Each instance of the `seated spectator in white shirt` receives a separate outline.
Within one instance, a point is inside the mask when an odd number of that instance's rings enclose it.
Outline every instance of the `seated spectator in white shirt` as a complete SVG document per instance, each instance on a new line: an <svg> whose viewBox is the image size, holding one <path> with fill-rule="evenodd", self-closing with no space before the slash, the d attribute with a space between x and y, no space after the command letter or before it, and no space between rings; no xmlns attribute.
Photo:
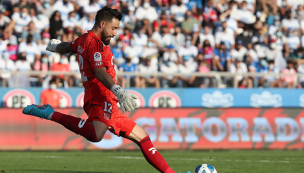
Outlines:
<svg viewBox="0 0 304 173"><path fill-rule="evenodd" d="M198 50L196 46L191 45L191 41L189 40L187 40L185 46L180 47L178 51L179 61L179 63L184 63L182 62L189 61L194 62L194 61L196 58L198 54Z"/></svg>
<svg viewBox="0 0 304 173"><path fill-rule="evenodd" d="M133 35L135 42L136 46L143 47L145 47L147 45L148 39L147 35L142 32L142 29L137 29L137 30Z"/></svg>
<svg viewBox="0 0 304 173"><path fill-rule="evenodd" d="M152 35L152 39L157 42L157 46L158 45L162 48L166 47L167 46L168 46L173 43L172 40L173 42L173 37L171 33L169 31L167 26L162 26L160 31L159 30L158 31L159 27L155 27L155 30L153 34Z"/></svg>
<svg viewBox="0 0 304 173"><path fill-rule="evenodd" d="M279 77L275 76L266 76L264 77L265 76L261 77L260 82L260 83L264 83L265 84L264 87L271 87L269 88L279 87L281 88L282 87L280 82ZM275 61L271 60L268 62L268 66L266 70L260 71L261 73L270 74L279 74L279 70L276 68L275 67L274 62Z"/></svg>
<svg viewBox="0 0 304 173"><path fill-rule="evenodd" d="M215 45L215 40L214 35L210 32L210 28L209 26L205 26L204 29L204 33L201 33L199 36L199 40L201 45L203 45L203 44L205 40L209 40L210 44L214 49Z"/></svg>
<svg viewBox="0 0 304 173"><path fill-rule="evenodd" d="M296 51L300 46L300 40L296 33L295 34L295 30L291 29L288 32L288 36L286 40L286 41L288 45L289 51L288 51L289 53L294 50Z"/></svg>
<svg viewBox="0 0 304 173"><path fill-rule="evenodd" d="M235 60L242 61L243 63L244 59L245 55L246 55L248 50L243 46L243 42L240 40L238 40L237 44L235 49L232 49L231 54L232 59L237 59Z"/></svg>
<svg viewBox="0 0 304 173"><path fill-rule="evenodd" d="M268 34L271 35L275 35L275 34L280 27L281 29L281 25L280 16L275 16L274 19L273 24L269 26Z"/></svg>
<svg viewBox="0 0 304 173"><path fill-rule="evenodd" d="M31 66L29 62L27 61L26 60L26 53L21 53L19 58L20 59L16 61L15 66L15 67L17 71L21 71L26 72L31 70ZM28 74L19 74L18 77L18 87L27 88L25 87L30 87L30 82Z"/></svg>
<svg viewBox="0 0 304 173"><path fill-rule="evenodd" d="M178 65L179 72L182 73L186 73L190 74L196 71L198 66L197 62L189 60L185 61L184 61ZM185 83L188 87L193 86L194 82L196 78L195 76L191 75L180 75L179 78L180 79Z"/></svg>
<svg viewBox="0 0 304 173"><path fill-rule="evenodd" d="M265 46L265 44L267 41L267 37L264 32L263 29L259 29L257 33L252 37L252 43L258 42L262 45L260 46Z"/></svg>
<svg viewBox="0 0 304 173"><path fill-rule="evenodd" d="M248 71L246 64L241 61L232 59L232 64L231 62L230 67L229 69L230 73L236 74L240 73L240 74L235 76L234 79L235 80L237 80L238 87L243 88L252 88L253 86L253 84L252 79L251 79L247 76L242 75L242 73L247 73Z"/></svg>
<svg viewBox="0 0 304 173"><path fill-rule="evenodd" d="M151 63L153 66L158 64L158 48L157 50L156 45L152 39L149 39L147 45L143 50L142 54L142 58L144 59L149 57L151 62L148 62Z"/></svg>
<svg viewBox="0 0 304 173"><path fill-rule="evenodd" d="M278 28L278 29L275 34L276 38L277 49L281 50L282 52L283 50L284 48L286 51L288 44L287 46L286 38L282 31L282 29Z"/></svg>
<svg viewBox="0 0 304 173"><path fill-rule="evenodd" d="M291 29L293 30L297 30L297 32L299 35L300 37L300 25L298 20L292 17L292 15L291 10L287 10L286 14L287 18L286 20L286 18L282 20L282 24L284 31L285 32L286 32Z"/></svg>
<svg viewBox="0 0 304 173"><path fill-rule="evenodd" d="M227 24L228 23L224 22L222 24L222 31L218 31L215 36L215 39L216 47L219 47L220 42L224 42L227 49L235 48L234 47L235 42L234 35L228 32L227 31Z"/></svg>
<svg viewBox="0 0 304 173"><path fill-rule="evenodd" d="M301 41L302 45L300 46L304 47L304 33L301 38Z"/></svg>
<svg viewBox="0 0 304 173"><path fill-rule="evenodd" d="M87 4L87 5L83 7L83 10L86 15L93 14L97 13L97 12L101 7L98 3L98 1L96 0L90 0L89 4Z"/></svg>
<svg viewBox="0 0 304 173"><path fill-rule="evenodd" d="M95 21L95 14L88 14L87 16L82 18L79 22L79 25L81 29L81 34L83 34L87 32L89 30L91 30L94 25Z"/></svg>
<svg viewBox="0 0 304 173"><path fill-rule="evenodd" d="M158 88L160 88L160 82L156 75L145 75L140 77L140 87L142 88L146 88L146 84L148 84L148 86L153 85L153 87ZM156 73L158 72L156 63L154 66L151 62L150 56L149 58L148 56L144 61L144 63L141 63L139 66L139 72L142 73Z"/></svg>
<svg viewBox="0 0 304 173"><path fill-rule="evenodd" d="M1 60L1 56L3 52L7 50L7 45L6 41L3 40L3 36L0 36L0 58Z"/></svg>
<svg viewBox="0 0 304 173"><path fill-rule="evenodd" d="M138 20L149 19L150 23L151 23L156 20L157 20L158 16L157 12L156 12L155 8L150 6L149 2L145 2L142 8L141 6L137 8L135 15Z"/></svg>
<svg viewBox="0 0 304 173"><path fill-rule="evenodd" d="M170 45L166 48L168 48L168 51L164 52L163 56L163 60L164 62L171 61L175 63L179 62L178 61L178 57L177 54L175 50L175 47L172 45Z"/></svg>
<svg viewBox="0 0 304 173"><path fill-rule="evenodd" d="M185 35L181 32L181 28L177 26L175 27L175 31L172 36L172 43L177 51L178 50L179 50L180 47L184 45L185 41Z"/></svg>
<svg viewBox="0 0 304 173"><path fill-rule="evenodd" d="M177 4L173 4L170 8L170 10L175 19L176 20L181 23L182 22L184 21L184 17L186 12L187 12L188 9L186 5L182 3L184 2L181 0L177 0Z"/></svg>
<svg viewBox="0 0 304 173"><path fill-rule="evenodd" d="M39 11L37 17L33 17L32 20L34 23L37 30L41 32L45 30L48 31L50 25L49 22L49 18L43 14L43 13Z"/></svg>
<svg viewBox="0 0 304 173"><path fill-rule="evenodd" d="M11 21L11 19L5 15L6 10L3 8L0 10L0 32L1 32L8 26Z"/></svg>
<svg viewBox="0 0 304 173"><path fill-rule="evenodd" d="M37 32L35 26L34 22L30 22L27 28L27 30L24 30L21 35L21 37L24 41L28 36L30 33L33 37L33 41L37 43L37 42L41 40L41 36L40 33Z"/></svg>
<svg viewBox="0 0 304 173"><path fill-rule="evenodd" d="M177 76L169 75L165 75L161 77L161 86L165 88L172 87L176 87L180 88L183 87L183 83L181 79L180 80ZM166 73L178 73L178 67L174 61L168 60L161 64L160 69L161 72Z"/></svg>
<svg viewBox="0 0 304 173"><path fill-rule="evenodd" d="M26 53L26 61L30 63L30 64L34 62L35 58L35 56L40 56L40 52L38 47L36 43L34 42L33 41L33 37L32 35L28 35L27 40L20 43L18 52L21 53Z"/></svg>
<svg viewBox="0 0 304 173"><path fill-rule="evenodd" d="M66 41L71 42L74 40L73 35L75 33L81 32L80 31L79 22L76 18L76 13L74 12L70 12L69 15L69 17L65 20L63 22L64 33L62 37L62 41Z"/></svg>
<svg viewBox="0 0 304 173"><path fill-rule="evenodd" d="M132 55L132 63L137 64L139 64L139 57L141 56L143 49L143 47L141 46L137 46L135 41L134 37L131 37L130 42L130 46L126 46L123 51L124 55L125 56Z"/></svg>
<svg viewBox="0 0 304 173"><path fill-rule="evenodd" d="M28 26L28 25L31 21L32 20L29 14L28 8L24 7L21 9L21 12L15 12L12 16L12 20L8 27L7 26L6 30L12 30L10 29L14 28L14 31L18 34L16 35L19 39L20 38L22 30L23 32L24 27Z"/></svg>
<svg viewBox="0 0 304 173"><path fill-rule="evenodd" d="M69 13L73 11L74 11L74 7L72 3L70 3L70 0L63 0L61 1L56 1L56 2L53 6L53 8L52 6L53 11L59 11L61 15L61 18L63 21L68 18Z"/></svg>
<svg viewBox="0 0 304 173"><path fill-rule="evenodd" d="M2 57L2 59L0 59L0 71L7 71L11 72L15 71L15 63L11 60L9 59L10 55L8 52L3 52ZM11 81L12 74L10 73L5 73L1 74L0 78L1 84L0 86L5 87L10 86L8 87L12 87L12 86L11 82L15 82L12 80Z"/></svg>

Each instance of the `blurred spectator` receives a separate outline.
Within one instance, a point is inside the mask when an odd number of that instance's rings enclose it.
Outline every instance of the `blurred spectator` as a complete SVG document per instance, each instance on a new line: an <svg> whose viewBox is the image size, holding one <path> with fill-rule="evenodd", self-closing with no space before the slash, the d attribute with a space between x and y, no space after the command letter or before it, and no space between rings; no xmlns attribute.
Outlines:
<svg viewBox="0 0 304 173"><path fill-rule="evenodd" d="M130 45L130 40L132 36L131 32L130 34L130 29L126 27L125 27L123 31L123 35L122 33L119 37L120 41L121 39L123 43L122 47L123 45L123 48Z"/></svg>
<svg viewBox="0 0 304 173"><path fill-rule="evenodd" d="M279 29L281 28L280 16L275 16L274 19L273 23L271 24L273 25L270 25L268 33L270 35L274 35L278 30Z"/></svg>
<svg viewBox="0 0 304 173"><path fill-rule="evenodd" d="M261 43L261 46L265 46L266 43L267 45L267 38L264 33L263 28L261 29L259 29L257 33L252 37L252 43L259 42L260 45Z"/></svg>
<svg viewBox="0 0 304 173"><path fill-rule="evenodd" d="M186 5L182 3L184 2L181 0L177 0L177 3L172 5L170 8L171 13L177 22L178 21L180 23L184 21L184 17L186 12L187 12L188 9Z"/></svg>
<svg viewBox="0 0 304 173"><path fill-rule="evenodd" d="M265 81L265 87L269 87L272 88L277 87L281 87L281 84L278 76L265 76L267 77L262 77L264 78L260 79ZM275 69L274 61L272 60L270 60L268 64L268 69L263 72L266 74L279 74L279 71L276 67ZM263 81L262 82L263 84Z"/></svg>
<svg viewBox="0 0 304 173"><path fill-rule="evenodd" d="M39 32L46 31L48 31L50 26L50 22L48 17L43 14L42 11L39 11L37 17L32 18L32 20L36 28Z"/></svg>
<svg viewBox="0 0 304 173"><path fill-rule="evenodd" d="M6 30L11 31L13 30L16 36L19 38L21 37L21 33L26 26L30 23L32 19L31 18L29 15L29 13L28 8L24 7L23 7L20 12L15 12L12 16L12 20L8 27L7 26ZM14 31L13 29L14 27Z"/></svg>
<svg viewBox="0 0 304 173"><path fill-rule="evenodd" d="M287 46L286 38L281 29L278 29L276 32L275 37L276 35L276 39L277 49L280 49L278 50L283 51L284 48L286 51L288 44Z"/></svg>
<svg viewBox="0 0 304 173"><path fill-rule="evenodd" d="M211 0L208 0L207 4L203 9L203 18L205 22L216 22L218 18L217 16L217 12L214 10L214 6L213 2L215 1Z"/></svg>
<svg viewBox="0 0 304 173"><path fill-rule="evenodd" d="M54 63L52 67L52 71L57 72L70 72L70 67L67 57L65 55L61 55L60 59L60 63ZM67 76L62 75L58 75L58 76L61 80L62 82L62 80L67 78Z"/></svg>
<svg viewBox="0 0 304 173"><path fill-rule="evenodd" d="M19 71L26 72L31 70L31 66L29 62L27 61L26 60L26 53L21 53L18 61L16 61L15 66L17 71ZM30 83L29 76L26 74L19 74L18 77L18 87L25 88L30 87ZM15 86L16 88L16 83Z"/></svg>
<svg viewBox="0 0 304 173"><path fill-rule="evenodd" d="M40 33L37 32L35 26L34 22L30 22L28 26L29 27L26 27L25 31L24 29L21 35L21 37L23 40L27 39L27 38L29 34L33 36L33 42L37 43L37 42L41 40L41 36Z"/></svg>
<svg viewBox="0 0 304 173"><path fill-rule="evenodd" d="M135 15L137 20L139 20L148 19L150 22L151 23L156 20L157 20L158 16L156 11L155 8L151 7L149 2L145 2L142 8L141 6L137 8Z"/></svg>
<svg viewBox="0 0 304 173"><path fill-rule="evenodd" d="M158 45L162 48L163 48L170 45L171 44L172 44L173 39L172 35L169 31L167 26L163 26L159 29L161 30L157 30L160 28L156 27L155 26L155 30L153 34L152 35L152 39L157 42L155 43Z"/></svg>
<svg viewBox="0 0 304 173"><path fill-rule="evenodd" d="M194 60L196 60L198 53L198 51L196 47L192 45L191 46L191 41L189 40L187 40L185 44L185 46L180 47L178 51L179 61L179 63L184 63L182 62L189 61L194 62Z"/></svg>
<svg viewBox="0 0 304 173"><path fill-rule="evenodd" d="M8 26L11 21L11 19L9 17L5 16L5 14L6 10L4 8L0 9L0 36L1 34L3 35L7 35L3 33L3 32L7 26Z"/></svg>
<svg viewBox="0 0 304 173"><path fill-rule="evenodd" d="M38 47L42 55L45 54L49 55L49 56L53 54L52 52L46 51L46 49L47 45L50 40L50 34L48 32L44 32L43 34L42 32L42 42L41 40L38 44Z"/></svg>
<svg viewBox="0 0 304 173"><path fill-rule="evenodd" d="M160 82L157 76L150 75L146 75L141 77L140 78L140 87L142 88L146 88L146 85L151 86L151 85L156 88L160 88ZM156 63L154 66L151 62L151 61L150 57L147 57L144 61L144 63L141 63L138 68L140 73L157 73L158 71Z"/></svg>
<svg viewBox="0 0 304 173"><path fill-rule="evenodd" d="M91 14L89 14L81 19L79 22L79 25L81 29L81 34L83 34L87 32L87 31L92 29L94 25L95 21L95 14L89 13Z"/></svg>
<svg viewBox="0 0 304 173"><path fill-rule="evenodd" d="M238 40L237 43L236 48L231 50L231 57L232 59L236 59L236 60L244 62L245 61L244 57L245 59L245 55L246 55L248 50L243 46L243 44L242 40Z"/></svg>
<svg viewBox="0 0 304 173"><path fill-rule="evenodd" d="M136 18L134 13L135 9L135 7L133 6L129 6L128 9L129 13L128 11L128 15L125 15L123 21L125 25L133 31L135 28L135 24L137 19Z"/></svg>
<svg viewBox="0 0 304 173"><path fill-rule="evenodd" d="M200 87L203 88L209 88L209 86L213 87L214 89L217 85L216 84L216 80L215 78L210 76L211 77L203 77L198 79L202 79L202 81ZM203 60L204 61L201 61L199 65L198 70L201 73L208 73L210 70L210 65L207 61Z"/></svg>
<svg viewBox="0 0 304 173"><path fill-rule="evenodd" d="M139 62L139 57L141 56L143 49L142 47L136 45L136 43L134 37L131 37L130 42L130 46L126 46L124 49L124 56L128 56L132 55L132 63L138 64Z"/></svg>
<svg viewBox="0 0 304 173"><path fill-rule="evenodd" d="M302 37L301 37L301 43L303 44L301 46L304 47L304 34L302 35ZM304 32L303 32L304 33Z"/></svg>
<svg viewBox="0 0 304 173"><path fill-rule="evenodd" d="M8 51L10 55L10 59L14 61L18 60L17 59L17 54L18 46L17 39L15 35L11 35L9 38L9 42L7 46L7 51Z"/></svg>
<svg viewBox="0 0 304 173"><path fill-rule="evenodd" d="M55 80L51 80L49 84L49 89L47 89L43 90L40 96L40 105L49 104L53 106L51 107L58 108L60 105L60 101L61 97L59 92L57 90L56 92L57 85Z"/></svg>
<svg viewBox="0 0 304 173"><path fill-rule="evenodd" d="M182 79L181 81L177 76L169 75L165 75L161 77L161 86L165 88L172 87L179 87L179 88L183 87ZM160 71L164 73L177 73L178 71L178 67L174 62L173 60L169 60L169 59L163 63L162 64L160 67Z"/></svg>
<svg viewBox="0 0 304 173"><path fill-rule="evenodd" d="M190 34L192 30L194 25L199 25L199 23L197 19L193 17L192 12L188 10L185 15L185 20L181 23L182 31L186 34Z"/></svg>
<svg viewBox="0 0 304 173"><path fill-rule="evenodd" d="M298 65L297 72L303 74L304 74L304 63L303 59L301 60L302 61L298 61ZM302 88L304 87L304 77L300 76L302 77L299 77L298 87L297 85L297 87L301 89ZM303 58L303 55L302 57Z"/></svg>
<svg viewBox="0 0 304 173"><path fill-rule="evenodd" d="M15 63L11 60L9 59L10 55L8 52L3 52L2 57L2 59L0 59L0 71L6 71L11 72L15 71ZM12 77L12 74L10 73L2 73L0 77L1 84L0 86L5 87L7 86L12 87L11 81L12 82L14 82L11 77Z"/></svg>
<svg viewBox="0 0 304 173"><path fill-rule="evenodd" d="M234 79L238 85L238 87L243 88L252 88L253 86L253 84L252 79L251 79L247 76L242 75L242 73L247 73L248 71L246 64L241 61L238 59L233 60L231 64L229 69L231 73L235 74L239 74L241 75L236 75Z"/></svg>
<svg viewBox="0 0 304 173"><path fill-rule="evenodd" d="M59 0L61 1L56 1L56 2L52 7L53 11L59 11L61 15L61 20L63 20L63 21L68 18L69 13L73 11L74 11L74 7L72 3L71 4L70 0Z"/></svg>
<svg viewBox="0 0 304 173"><path fill-rule="evenodd" d="M224 42L221 42L219 48L217 49L215 49L215 61L216 67L214 68L220 71L227 71L230 66L231 58L230 54L230 50L228 48L227 50Z"/></svg>
<svg viewBox="0 0 304 173"><path fill-rule="evenodd" d="M95 15L95 12L96 14L98 10L102 8L103 7L98 4L98 0L89 0L89 4L87 4L87 5L83 7L83 10L86 15L93 15L91 14Z"/></svg>
<svg viewBox="0 0 304 173"><path fill-rule="evenodd" d="M137 29L137 30L133 35L135 43L136 46L143 47L147 45L148 38L146 34L144 33L143 33L142 29Z"/></svg>
<svg viewBox="0 0 304 173"><path fill-rule="evenodd" d="M296 35L294 30L292 29L291 28L288 32L288 36L286 40L288 47L287 51L286 49L286 53L285 57L289 57L290 55L291 54L297 51L297 50L300 46L300 40L298 36Z"/></svg>
<svg viewBox="0 0 304 173"><path fill-rule="evenodd" d="M282 22L283 29L286 34L288 30L296 30L299 35L300 33L300 25L298 20L292 17L292 13L291 10L288 10L286 14L286 17L288 18L283 19Z"/></svg>
<svg viewBox="0 0 304 173"><path fill-rule="evenodd" d="M301 5L298 5L297 10L293 11L296 13L293 14L293 18L294 17L300 21L301 21L301 27L303 32L304 26L303 28L304 22L303 24L304 18L304 4Z"/></svg>
<svg viewBox="0 0 304 173"><path fill-rule="evenodd" d="M244 47L248 49L248 45L251 44L252 44L252 33L250 33L250 31L249 27L245 27L243 33L236 36L236 41L237 43L240 39L242 42Z"/></svg>
<svg viewBox="0 0 304 173"><path fill-rule="evenodd" d="M163 55L163 61L166 62L171 61L175 63L179 62L178 61L178 57L177 54L175 50L175 47L173 45L169 45L168 47L168 51L166 51Z"/></svg>
<svg viewBox="0 0 304 173"><path fill-rule="evenodd" d="M19 46L19 50L18 48L19 53L21 53L25 52L26 54L26 61L30 63L31 65L34 62L35 58L35 57L40 56L40 52L36 43L34 42L33 41L33 36L30 34L29 34L26 39L26 41L21 42Z"/></svg>
<svg viewBox="0 0 304 173"><path fill-rule="evenodd" d="M7 48L7 43L6 43L4 39L3 41L3 37L0 37L0 55L4 54L3 53Z"/></svg>
<svg viewBox="0 0 304 173"><path fill-rule="evenodd" d="M184 34L181 32L181 28L177 26L175 27L175 31L172 37L172 43L176 49L176 50L180 50L178 49L182 46L184 46L185 42L185 38L186 38ZM152 37L153 39L153 36Z"/></svg>
<svg viewBox="0 0 304 173"><path fill-rule="evenodd" d="M213 34L211 33L210 28L209 26L205 26L204 29L204 33L200 33L199 38L198 36L198 41L195 42L199 42L202 46L205 40L209 40L210 43L213 48L215 47L215 39Z"/></svg>
<svg viewBox="0 0 304 173"><path fill-rule="evenodd" d="M62 41L66 41L71 42L75 39L73 39L73 34L76 33L80 33L79 21L76 18L76 13L74 12L70 12L68 17L67 19L63 21L63 25L64 33L62 37Z"/></svg>
<svg viewBox="0 0 304 173"><path fill-rule="evenodd" d="M137 64L133 63L132 62L132 55L127 55L126 60L126 62L121 64L120 68L119 66L119 71L122 72L134 72L138 71L138 69ZM138 76L130 76L130 86L133 87L140 87L140 81ZM127 76L121 76L117 79L120 79L121 86L125 88L126 86L126 80Z"/></svg>
<svg viewBox="0 0 304 173"><path fill-rule="evenodd" d="M124 58L123 57L122 47L123 45L122 41L119 39L116 44L111 50L113 54L114 59L114 63L118 65L120 65L124 62L125 62Z"/></svg>
<svg viewBox="0 0 304 173"><path fill-rule="evenodd" d="M51 36L51 39L57 39L58 37L62 32L63 27L63 23L61 19L60 13L59 11L55 11L52 15L50 19L50 25L49 32ZM58 2L60 2L59 0Z"/></svg>
<svg viewBox="0 0 304 173"><path fill-rule="evenodd" d="M180 73L186 73L190 74L196 71L198 66L197 67L197 63L192 61L192 60L188 59L190 60L186 60L179 64L178 63L178 68ZM179 80L180 78L183 82L185 86L186 85L188 87L193 87L194 82L196 78L195 76L191 75L181 75L180 77L179 75Z"/></svg>
<svg viewBox="0 0 304 173"><path fill-rule="evenodd" d="M283 76L282 75L281 80L283 84L282 85L287 87L288 88L293 88L295 87L296 77L297 76ZM284 74L295 74L296 72L295 68L294 70L294 65L292 61L288 61L287 64L287 68L283 69L281 73Z"/></svg>
<svg viewBox="0 0 304 173"><path fill-rule="evenodd" d="M152 65L153 66L158 64L158 51L154 42L152 39L148 39L147 48L146 46L143 50L142 57L144 59L149 58L151 62L148 63L151 63Z"/></svg>
<svg viewBox="0 0 304 173"><path fill-rule="evenodd" d="M153 28L154 30L158 30L159 31L162 26L167 26L167 29L168 27L170 33L174 32L174 23L173 25L172 21L170 21L167 15L167 12L164 10L162 10L160 14L160 15L159 19L154 21L153 24Z"/></svg>
<svg viewBox="0 0 304 173"><path fill-rule="evenodd" d="M201 52L203 55L203 59L207 62L209 67L214 70L216 69L216 65L215 60L213 48L212 48L210 43L209 40L205 40L203 44L203 48L202 48Z"/></svg>
<svg viewBox="0 0 304 173"><path fill-rule="evenodd" d="M215 39L216 47L219 47L220 42L224 42L227 49L235 48L234 47L235 41L234 37L231 33L227 32L227 24L228 23L224 22L222 24L222 31L218 31L215 36Z"/></svg>
<svg viewBox="0 0 304 173"><path fill-rule="evenodd" d="M151 37L153 33L153 31L151 27L150 22L148 19L144 19L142 23L143 23L142 33L143 32L144 33L149 37Z"/></svg>

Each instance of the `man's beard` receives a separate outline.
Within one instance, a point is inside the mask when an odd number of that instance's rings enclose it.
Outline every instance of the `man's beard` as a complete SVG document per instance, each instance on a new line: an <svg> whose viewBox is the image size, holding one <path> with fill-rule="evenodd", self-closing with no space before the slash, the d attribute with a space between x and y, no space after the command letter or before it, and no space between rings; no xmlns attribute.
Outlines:
<svg viewBox="0 0 304 173"><path fill-rule="evenodd" d="M102 42L106 45L109 45L110 43L111 38L110 40L106 40L108 37L108 35L104 29L101 33L102 35L102 40L101 38Z"/></svg>

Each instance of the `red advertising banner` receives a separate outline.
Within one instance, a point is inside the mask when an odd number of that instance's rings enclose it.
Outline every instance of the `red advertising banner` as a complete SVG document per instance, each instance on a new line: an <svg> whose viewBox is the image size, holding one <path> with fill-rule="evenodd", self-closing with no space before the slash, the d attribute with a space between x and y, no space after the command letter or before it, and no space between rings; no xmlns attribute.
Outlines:
<svg viewBox="0 0 304 173"><path fill-rule="evenodd" d="M302 109L282 108L221 108L217 109L195 108L178 108L174 109L166 108L161 109L149 108L140 108L135 111L130 113L125 114L144 128L150 136L156 148L161 149L266 149L304 149L304 112ZM97 143L91 143L84 138L71 132L60 125L53 122L22 114L22 109L14 109L2 108L0 111L0 150L85 150L108 149L123 149L130 150L137 149L137 145L126 139L121 138L107 132L103 140ZM82 109L73 108L69 109L57 109L57 111L86 119L87 116Z"/></svg>

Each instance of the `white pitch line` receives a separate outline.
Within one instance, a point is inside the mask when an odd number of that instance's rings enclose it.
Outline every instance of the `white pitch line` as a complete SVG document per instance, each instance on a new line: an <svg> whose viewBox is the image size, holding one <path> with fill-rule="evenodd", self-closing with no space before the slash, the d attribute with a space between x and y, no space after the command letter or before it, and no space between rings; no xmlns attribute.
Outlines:
<svg viewBox="0 0 304 173"><path fill-rule="evenodd" d="M211 161L228 162L256 162L269 163L267 162L274 163L304 163L304 161L287 161L289 160L282 161L264 160L247 160L229 159L203 159L185 158L168 158L165 160L174 160L191 161ZM124 156L110 156L107 158L124 159L131 159L138 160L142 160L146 159L144 157L140 157Z"/></svg>

